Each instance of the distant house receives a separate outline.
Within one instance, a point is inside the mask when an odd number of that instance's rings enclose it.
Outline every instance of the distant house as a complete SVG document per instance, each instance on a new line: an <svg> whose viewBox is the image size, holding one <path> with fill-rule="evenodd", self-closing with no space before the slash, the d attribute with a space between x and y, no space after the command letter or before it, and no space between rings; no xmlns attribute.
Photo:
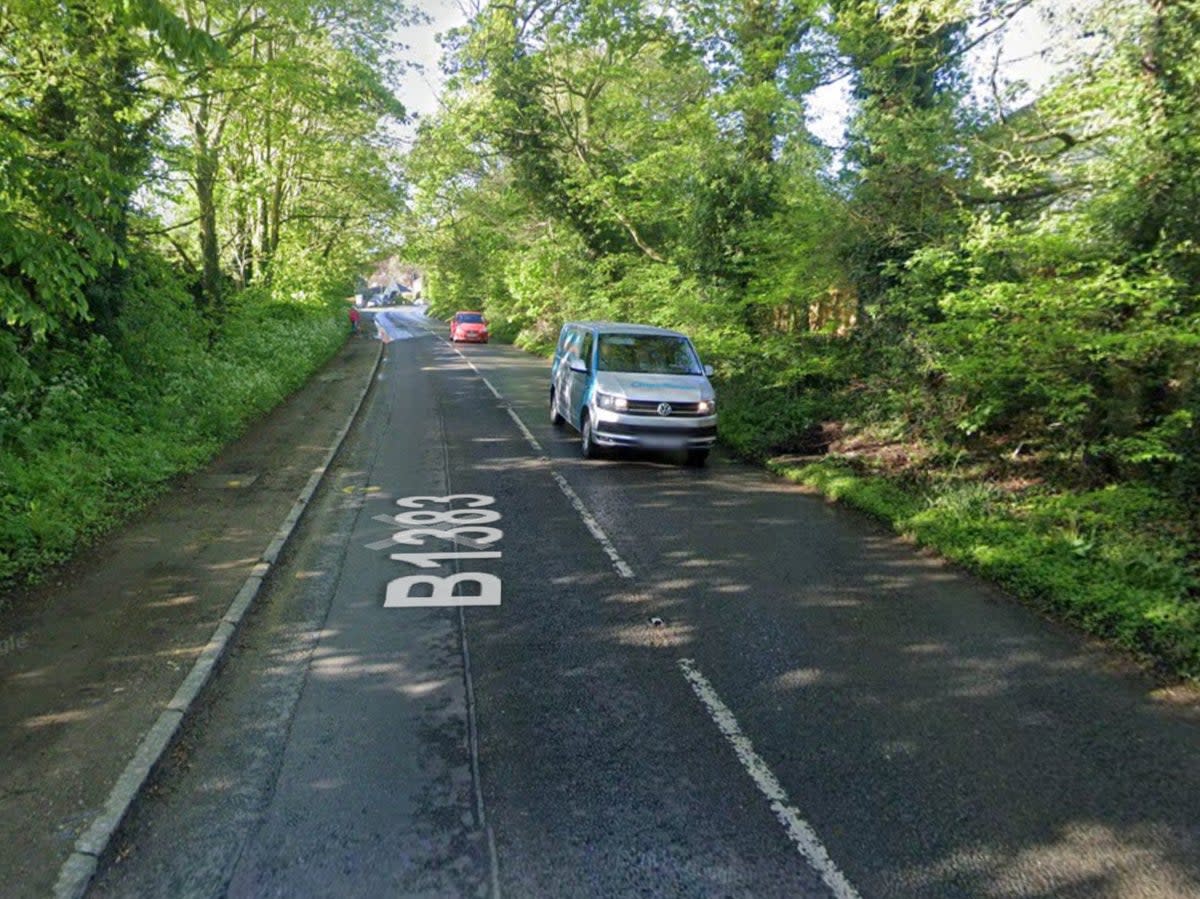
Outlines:
<svg viewBox="0 0 1200 899"><path fill-rule="evenodd" d="M355 292L362 293L367 299L367 289L374 289L374 304L393 303L411 303L422 297L422 278L420 270L414 266L403 262L397 256L390 256L375 263L369 274L365 274L362 279L361 289Z"/></svg>

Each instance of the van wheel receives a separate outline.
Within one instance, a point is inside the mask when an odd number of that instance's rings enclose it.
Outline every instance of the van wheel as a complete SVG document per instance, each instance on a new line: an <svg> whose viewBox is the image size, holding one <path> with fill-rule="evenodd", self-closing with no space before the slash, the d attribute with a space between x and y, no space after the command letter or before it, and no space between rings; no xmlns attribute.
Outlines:
<svg viewBox="0 0 1200 899"><path fill-rule="evenodd" d="M601 458L601 450L595 443L593 439L592 426L589 417L585 411L582 416L580 429L581 439L581 452L583 457L590 460Z"/></svg>
<svg viewBox="0 0 1200 899"><path fill-rule="evenodd" d="M552 425L556 427L561 427L565 422L565 420L557 411L555 403L555 394L552 389L550 392L550 420Z"/></svg>
<svg viewBox="0 0 1200 899"><path fill-rule="evenodd" d="M686 459L686 465L693 467L703 467L706 463L709 453L708 449L687 450Z"/></svg>

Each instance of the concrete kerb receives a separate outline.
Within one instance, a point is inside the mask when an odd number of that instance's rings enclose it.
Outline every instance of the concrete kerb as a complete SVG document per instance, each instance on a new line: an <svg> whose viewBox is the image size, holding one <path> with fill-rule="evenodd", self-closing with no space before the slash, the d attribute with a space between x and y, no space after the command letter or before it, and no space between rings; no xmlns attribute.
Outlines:
<svg viewBox="0 0 1200 899"><path fill-rule="evenodd" d="M94 820L89 828L76 842L75 852L99 858L110 838L124 816L133 797L148 777L154 766L170 744L178 730L183 716L179 710L167 709L159 717L148 733L144 736L135 753L112 790L99 816Z"/></svg>
<svg viewBox="0 0 1200 899"><path fill-rule="evenodd" d="M222 620L236 626L243 616L256 596L264 581L264 576L252 575L245 582Z"/></svg>
<svg viewBox="0 0 1200 899"><path fill-rule="evenodd" d="M222 659L250 606L260 591L266 577L291 536L358 416L377 375L384 348L381 342L375 362L346 423L336 436L330 450L301 492L281 526L231 603L205 647L173 697L149 731L143 736L130 760L110 792L102 809L86 831L76 842L73 851L61 867L54 891L55 899L76 899L83 896L96 873L100 860L136 798L176 737L184 720Z"/></svg>

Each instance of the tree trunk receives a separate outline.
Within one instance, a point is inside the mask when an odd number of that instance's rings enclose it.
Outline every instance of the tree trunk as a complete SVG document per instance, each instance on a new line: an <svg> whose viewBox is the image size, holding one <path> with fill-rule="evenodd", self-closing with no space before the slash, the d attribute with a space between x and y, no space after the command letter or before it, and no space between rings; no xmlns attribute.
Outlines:
<svg viewBox="0 0 1200 899"><path fill-rule="evenodd" d="M193 124L194 134L194 184L198 207L199 237L201 264L200 306L205 312L214 318L219 315L222 299L221 294L219 241L215 195L218 168L217 151L210 146L208 127L208 100L203 99Z"/></svg>

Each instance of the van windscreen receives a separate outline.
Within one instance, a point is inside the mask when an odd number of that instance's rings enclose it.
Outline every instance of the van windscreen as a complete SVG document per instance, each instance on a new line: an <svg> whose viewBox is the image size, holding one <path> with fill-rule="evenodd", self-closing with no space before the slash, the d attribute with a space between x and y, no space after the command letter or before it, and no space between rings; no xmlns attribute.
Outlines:
<svg viewBox="0 0 1200 899"><path fill-rule="evenodd" d="M600 334L597 367L602 371L697 375L701 373L699 362L687 341L682 338L663 335L620 334Z"/></svg>

